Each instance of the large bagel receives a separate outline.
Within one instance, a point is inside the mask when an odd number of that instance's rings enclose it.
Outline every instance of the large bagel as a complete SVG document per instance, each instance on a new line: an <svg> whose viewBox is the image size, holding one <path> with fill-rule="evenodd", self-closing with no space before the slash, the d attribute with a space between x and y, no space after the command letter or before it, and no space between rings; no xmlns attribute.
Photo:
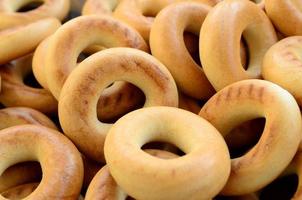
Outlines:
<svg viewBox="0 0 302 200"><path fill-rule="evenodd" d="M259 80L244 80L232 84L226 87L214 95L203 107L199 114L215 126L224 137L234 128L244 122L255 118L264 117L266 120L264 130L257 144L242 156L237 158L232 159L231 175L221 194L230 195L239 195L251 193L257 191L265 186L275 179L286 167L294 156L297 150L302 137L302 126L300 110L295 100L291 94L277 85L267 81Z"/></svg>

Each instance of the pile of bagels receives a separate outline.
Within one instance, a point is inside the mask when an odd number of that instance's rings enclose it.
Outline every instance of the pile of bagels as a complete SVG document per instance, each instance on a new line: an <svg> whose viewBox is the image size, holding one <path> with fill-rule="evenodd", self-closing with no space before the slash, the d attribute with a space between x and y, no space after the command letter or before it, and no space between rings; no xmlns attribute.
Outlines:
<svg viewBox="0 0 302 200"><path fill-rule="evenodd" d="M259 200L263 190L275 181L292 174L296 177L297 183L290 199L302 200L302 122L300 108L302 102L302 0L85 0L0 0L0 102L3 106L0 110L0 200L12 199L43 200L213 200Z"/></svg>

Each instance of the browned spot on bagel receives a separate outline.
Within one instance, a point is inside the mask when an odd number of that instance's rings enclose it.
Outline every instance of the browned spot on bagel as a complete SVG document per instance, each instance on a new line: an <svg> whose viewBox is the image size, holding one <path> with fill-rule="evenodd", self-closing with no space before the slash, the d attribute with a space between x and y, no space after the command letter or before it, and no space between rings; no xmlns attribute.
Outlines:
<svg viewBox="0 0 302 200"><path fill-rule="evenodd" d="M242 92L242 87L240 87L237 89L237 93L236 97L239 98L241 96Z"/></svg>
<svg viewBox="0 0 302 200"><path fill-rule="evenodd" d="M143 63L146 65L142 66L141 67L141 63L138 60L134 60L134 63L138 69L143 70L145 74L149 76L156 84L160 88L164 91L169 89L166 86L166 81L170 80L168 79L170 78L166 76L166 74L161 71L158 67L158 66L150 62L148 63Z"/></svg>
<svg viewBox="0 0 302 200"><path fill-rule="evenodd" d="M251 96L252 96L252 95L254 88L254 84L250 84L248 87L248 95Z"/></svg>
<svg viewBox="0 0 302 200"><path fill-rule="evenodd" d="M220 102L221 100L222 93L219 93L217 97L216 95L216 99L214 101L217 106Z"/></svg>
<svg viewBox="0 0 302 200"><path fill-rule="evenodd" d="M227 101L229 101L231 99L233 88L231 87L229 87L227 91L226 100Z"/></svg>
<svg viewBox="0 0 302 200"><path fill-rule="evenodd" d="M259 98L261 103L264 103L263 95L264 95L265 88L263 87L261 87L258 93L258 98Z"/></svg>

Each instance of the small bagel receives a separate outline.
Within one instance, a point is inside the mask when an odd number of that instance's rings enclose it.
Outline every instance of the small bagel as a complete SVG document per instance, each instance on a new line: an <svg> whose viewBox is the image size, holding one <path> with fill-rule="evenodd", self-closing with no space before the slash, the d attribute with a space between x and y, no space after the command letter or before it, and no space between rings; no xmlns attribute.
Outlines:
<svg viewBox="0 0 302 200"><path fill-rule="evenodd" d="M302 6L302 2L299 0L265 0L265 9L267 14L272 21L275 26L279 31L285 35L290 36L298 35L302 35L302 12L301 10Z"/></svg>
<svg viewBox="0 0 302 200"><path fill-rule="evenodd" d="M49 91L41 88L35 88L31 86L26 85L24 82L25 77L32 72L32 55L28 55L12 62L12 63L6 65L0 68L0 72L2 79L2 90L0 94L0 102L7 107L23 106L35 109L47 114L55 113L57 110L57 104L58 104L56 100Z"/></svg>
<svg viewBox="0 0 302 200"><path fill-rule="evenodd" d="M300 56L300 52L302 47L302 36L294 36L283 39L271 47L267 52L264 58L262 69L262 75L264 79L268 80L277 84L289 91L295 98L300 106L302 106L302 82L301 78L302 74L301 68L302 66L302 60Z"/></svg>
<svg viewBox="0 0 302 200"><path fill-rule="evenodd" d="M136 48L141 50L148 51L148 46L136 31L124 24L110 17L93 15L89 16L81 16L69 21L59 28L52 37L51 42L47 51L46 60L47 85L51 92L58 100L62 87L70 72L76 67L78 55L87 47L91 45L100 44L106 47L129 47Z"/></svg>
<svg viewBox="0 0 302 200"><path fill-rule="evenodd" d="M0 30L1 30L15 26L34 22L43 18L52 17L60 19L58 20L63 20L67 14L69 10L70 5L70 0L42 0L43 4L37 8L33 10L25 12L17 12L18 9L27 4L33 2L38 2L35 0L0 0Z"/></svg>
<svg viewBox="0 0 302 200"><path fill-rule="evenodd" d="M12 200L19 200L24 198L31 194L33 192L34 192L37 187L38 187L39 183L28 183L26 184L20 185L9 189L1 193L2 196L7 199Z"/></svg>
<svg viewBox="0 0 302 200"><path fill-rule="evenodd" d="M73 200L77 198L80 192L83 178L83 165L80 154L73 144L59 132L41 126L29 125L21 125L1 130L0 133L0 153L1 157L0 166L0 174L2 174L6 168L19 162L22 162L30 160L34 161L35 160L40 162L42 167L43 175L42 181L34 192L26 198L31 199L41 200L46 198L67 199ZM6 200L3 196L0 195L0 199Z"/></svg>
<svg viewBox="0 0 302 200"><path fill-rule="evenodd" d="M217 91L234 82L245 79L259 78L261 74L261 67L264 56L266 52L277 40L276 34L274 28L265 13L255 4L247 0L224 0L218 4L210 11L203 24L200 34L200 56L203 69L208 79ZM240 42L242 35L247 43L249 51L249 63L246 71L243 67L240 61ZM234 8L234 12L229 11Z"/></svg>
<svg viewBox="0 0 302 200"><path fill-rule="evenodd" d="M107 200L114 200L119 199L126 200L128 195L124 193L122 189L118 186L113 178L110 173L108 166L105 165L94 177L88 188L85 196L85 200L96 200L94 199L102 200L106 199ZM154 149L146 149L148 150L144 150L151 155L164 159L170 159L178 157L178 156L172 153L165 151Z"/></svg>
<svg viewBox="0 0 302 200"><path fill-rule="evenodd" d="M105 157L111 174L121 188L128 194L136 199L143 199L147 200L151 199L162 200L171 199L175 200L194 199L211 199L220 191L225 184L228 178L230 170L230 159L226 144L217 130L209 123L196 115L178 108L166 107L150 107L131 112L117 121L110 130L105 141ZM143 145L154 140L168 142L175 145L185 152L184 156L177 158L165 160L151 156L140 149Z"/></svg>
<svg viewBox="0 0 302 200"><path fill-rule="evenodd" d="M244 122L255 118L264 117L266 120L264 130L257 144L242 156L231 160L232 164L231 173L228 181L222 192L223 195L241 195L251 193L257 191L265 186L275 179L286 167L294 156L297 150L302 137L301 133L302 125L300 110L295 100L291 94L277 85L267 81L261 80L244 80L232 84L226 87L214 95L202 108L199 115L203 117L216 127L220 133L224 136L230 132L235 127Z"/></svg>
<svg viewBox="0 0 302 200"><path fill-rule="evenodd" d="M103 146L106 135L112 124L99 122L97 118L96 113L96 107L101 91L114 81L126 81L131 83L140 88L144 93L146 97L144 107L159 105L171 106L178 107L178 97L176 85L170 73L160 62L150 55L144 52L135 49L127 48L111 48L97 53L84 60L70 75L64 85L59 102L59 116L60 122L65 134L75 143L82 153L96 161L103 161Z"/></svg>
<svg viewBox="0 0 302 200"><path fill-rule="evenodd" d="M205 4L194 2L180 2L167 6L158 14L153 23L150 35L150 46L152 54L157 58L169 69L177 84L180 91L191 97L199 99L204 98L204 99L208 98L214 94L214 90L204 73L202 68L195 62L188 51L184 42L184 33L186 30L199 36L200 29L204 20L211 8Z"/></svg>
<svg viewBox="0 0 302 200"><path fill-rule="evenodd" d="M30 53L35 49L42 40L53 33L60 26L60 22L54 18L47 18L25 25L23 25L0 31L0 64L4 64L8 62Z"/></svg>

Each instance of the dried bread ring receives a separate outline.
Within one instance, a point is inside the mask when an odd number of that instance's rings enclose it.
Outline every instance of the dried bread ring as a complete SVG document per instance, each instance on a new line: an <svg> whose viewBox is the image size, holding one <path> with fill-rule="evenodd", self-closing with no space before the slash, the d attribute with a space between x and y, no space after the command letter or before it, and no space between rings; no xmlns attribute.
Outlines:
<svg viewBox="0 0 302 200"><path fill-rule="evenodd" d="M128 26L119 21L109 17L92 15L90 16L81 16L69 21L59 28L52 37L47 51L46 60L47 85L52 94L58 99L63 85L69 74L77 65L77 59L80 53L86 48L91 45L100 44L106 47L127 47L136 48L141 50L148 51L148 46L137 32Z"/></svg>
<svg viewBox="0 0 302 200"><path fill-rule="evenodd" d="M6 168L17 163L32 160L32 161L36 160L41 163L43 174L43 179L35 191L26 198L30 199L43 199L52 197L58 199L68 199L73 200L79 196L83 179L83 163L80 154L73 144L64 136L60 133L51 129L40 126L32 125L21 125L4 129L0 131L0 152L1 156L0 169L0 174L2 174ZM0 200L6 199L0 195Z"/></svg>
<svg viewBox="0 0 302 200"><path fill-rule="evenodd" d="M1 30L15 26L34 22L43 18L52 17L57 18L62 21L68 13L70 4L70 0L42 0L43 4L36 9L25 12L17 12L18 9L27 4L33 2L38 2L35 0L0 0L0 30Z"/></svg>
<svg viewBox="0 0 302 200"><path fill-rule="evenodd" d="M24 78L32 72L32 55L28 55L18 59L0 68L0 72L2 79L2 90L0 94L0 102L7 107L23 106L35 109L47 114L55 113L57 110L57 104L58 104L56 100L49 91L42 88L37 88L29 86L24 83Z"/></svg>
<svg viewBox="0 0 302 200"><path fill-rule="evenodd" d="M202 65L205 73L208 79L217 91L234 82L245 79L259 78L261 74L261 67L264 56L266 52L277 40L276 34L274 28L265 13L255 4L247 0L224 0L218 4L210 11L203 24L200 35L200 56ZM242 66L240 59L240 42L242 35L247 43L249 51L249 63L246 71ZM234 12L230 12L231 8L236 8Z"/></svg>
<svg viewBox="0 0 302 200"><path fill-rule="evenodd" d="M186 30L199 36L200 29L204 20L211 8L205 4L194 2L180 2L167 6L158 14L153 23L150 35L150 47L153 55L161 61L169 70L173 76L177 84L180 91L191 97L198 99L206 99L213 95L215 91L205 75L202 68L195 62L188 51L184 42L184 33Z"/></svg>
<svg viewBox="0 0 302 200"><path fill-rule="evenodd" d="M177 108L167 107L151 107L134 111L124 116L115 123L108 133L105 143L105 157L111 174L119 186L129 195L137 199L154 199L161 200L172 199L176 200L191 199L210 199L219 193L225 184L229 176L230 170L230 159L227 147L223 139L220 134L210 123L194 114ZM165 160L151 156L140 149L143 145L154 140L168 142L177 146L186 154L182 157Z"/></svg>
<svg viewBox="0 0 302 200"><path fill-rule="evenodd" d="M97 53L84 60L70 75L64 85L59 102L59 116L60 122L65 134L73 141L84 155L96 161L104 161L103 148L105 137L112 124L98 121L96 114L96 107L101 91L114 81L127 81L137 86L144 92L146 99L144 107L159 105L171 106L178 107L178 97L176 85L170 73L160 62L150 55L144 52L135 49L127 48L111 48Z"/></svg>
<svg viewBox="0 0 302 200"><path fill-rule="evenodd" d="M94 177L91 182L88 188L85 196L85 200L94 200L96 199L101 200L105 199L110 200L122 199L124 200L127 198L127 194L124 193L121 188L117 185L115 181L111 175L109 169L107 165L105 165ZM154 149L146 149L145 151L151 155L164 159L170 159L178 157L176 154L165 151Z"/></svg>
<svg viewBox="0 0 302 200"><path fill-rule="evenodd" d="M103 14L107 15L111 15L114 10L120 1L121 0L86 0L86 1L82 9L82 15L89 15L96 14L100 15Z"/></svg>
<svg viewBox="0 0 302 200"><path fill-rule="evenodd" d="M30 53L34 50L43 39L55 32L57 28L61 25L57 19L53 18L45 18L47 19L42 19L29 24L15 27L0 31L0 64L4 64L8 62Z"/></svg>
<svg viewBox="0 0 302 200"><path fill-rule="evenodd" d="M273 23L280 32L285 35L290 36L298 35L302 35L302 2L299 0L265 0L265 9L267 14L272 21Z"/></svg>
<svg viewBox="0 0 302 200"><path fill-rule="evenodd" d="M302 65L302 60L300 54L302 47L302 36L294 36L283 39L271 47L267 52L264 58L262 69L262 74L263 78L267 80L275 83L279 85L287 90L293 95L300 106L302 106L302 78L301 80L302 73L301 69Z"/></svg>
<svg viewBox="0 0 302 200"><path fill-rule="evenodd" d="M20 185L9 189L3 192L1 192L1 195L5 198L11 200L19 200L24 198L31 194L33 192L34 192L37 187L38 187L39 183L29 183L21 185Z"/></svg>
<svg viewBox="0 0 302 200"><path fill-rule="evenodd" d="M199 115L203 117L216 127L223 136L229 133L235 127L246 121L263 116L266 120L263 132L257 144L241 157L232 159L232 165L231 174L227 183L221 193L225 195L241 195L251 193L257 191L265 186L275 179L288 165L298 149L302 136L301 134L302 124L301 116L299 108L295 100L291 94L274 83L262 80L244 80L232 84L226 87L214 95L202 108ZM286 152L283 148L286 147Z"/></svg>

